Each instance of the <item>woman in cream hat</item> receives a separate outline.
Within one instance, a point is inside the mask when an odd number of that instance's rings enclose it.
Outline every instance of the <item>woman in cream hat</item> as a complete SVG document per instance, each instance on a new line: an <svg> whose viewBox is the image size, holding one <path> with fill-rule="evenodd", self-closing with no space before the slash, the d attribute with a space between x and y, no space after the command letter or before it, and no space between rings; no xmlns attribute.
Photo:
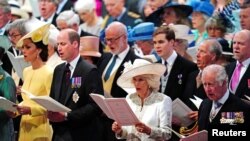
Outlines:
<svg viewBox="0 0 250 141"><path fill-rule="evenodd" d="M153 63L147 61L143 59L136 59L133 64L128 62L123 66L125 66L123 74L119 77L117 82L120 87L124 88L128 88L135 87L136 92L126 96L126 99L132 110L133 110L140 122L135 125L131 126L125 126L123 127L116 122L112 123L112 129L116 134L117 137L122 139L133 140L151 141L160 140L169 140L171 137L171 131L168 129L171 128L172 114L172 100L167 96L163 94L158 92L158 90L160 83L160 76L165 72L166 68L163 64ZM153 67L155 69L152 71Z"/></svg>
<svg viewBox="0 0 250 141"><path fill-rule="evenodd" d="M46 110L35 102L30 99L28 94L23 91L25 90L31 93L36 96L48 96L50 92L51 85L53 73L53 70L45 64L48 58L48 47L47 49L48 41L50 24L47 24L37 20L38 19L33 19L26 22L25 25L25 29L28 33L21 38L17 43L17 47L21 49L24 56L25 61L30 62L31 66L28 67L23 70L23 74L24 82L22 88L22 93L21 93L23 100L20 104L17 105L17 113L13 113L13 117L21 115L22 116L20 126L19 141L32 141L36 140L50 141L52 138L52 129L47 118L47 114Z"/></svg>

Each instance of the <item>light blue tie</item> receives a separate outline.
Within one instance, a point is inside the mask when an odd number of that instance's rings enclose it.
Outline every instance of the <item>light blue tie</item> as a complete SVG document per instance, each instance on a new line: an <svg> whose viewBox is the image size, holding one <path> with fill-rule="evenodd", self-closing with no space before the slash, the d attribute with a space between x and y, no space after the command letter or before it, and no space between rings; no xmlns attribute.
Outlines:
<svg viewBox="0 0 250 141"><path fill-rule="evenodd" d="M113 58L113 59L106 72L104 78L104 79L106 82L109 78L113 68L115 65L116 61L118 57L116 54Z"/></svg>

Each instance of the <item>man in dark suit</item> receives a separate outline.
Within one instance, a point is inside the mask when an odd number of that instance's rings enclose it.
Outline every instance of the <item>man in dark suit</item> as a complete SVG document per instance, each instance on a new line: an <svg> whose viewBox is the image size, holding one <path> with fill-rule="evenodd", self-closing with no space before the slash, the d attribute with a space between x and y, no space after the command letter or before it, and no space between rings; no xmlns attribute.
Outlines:
<svg viewBox="0 0 250 141"><path fill-rule="evenodd" d="M189 107L194 111L190 113L189 117L195 120L197 120L198 116L198 111L197 113L198 108L191 102L189 98L194 98L194 96L196 96L202 99L208 98L207 97L202 84L201 78L202 70L207 66L211 64L216 64L216 63L221 56L222 54L222 48L218 41L215 39L208 39L204 41L203 41L198 48L197 55L197 63L196 63L199 69L200 70L194 70L196 71L190 73L188 77L188 81L185 87L184 93L183 95L183 99L182 99L186 104Z"/></svg>
<svg viewBox="0 0 250 141"><path fill-rule="evenodd" d="M90 93L96 93L103 94L102 82L97 70L94 66L88 63L80 57L79 52L80 38L78 34L74 30L70 29L65 29L60 32L57 39L58 47L58 51L61 58L67 62L59 65L55 69L52 83L50 96L64 105L71 109L71 112L66 113L62 112L49 112L48 117L52 123L53 131L53 141L79 141L83 140L90 141L98 141L102 140L103 128L100 118L101 111L95 103L90 96Z"/></svg>
<svg viewBox="0 0 250 141"><path fill-rule="evenodd" d="M245 95L250 96L250 65L249 67L250 61L250 42L249 44L250 36L250 31L248 30L242 30L238 32L237 32L234 37L233 40L233 51L234 57L236 60L236 62L231 63L227 66L226 67L227 73L229 77L229 87L230 93L234 94L239 97L244 99L248 99L245 96ZM238 74L238 80L235 80L235 79Z"/></svg>
<svg viewBox="0 0 250 141"><path fill-rule="evenodd" d="M102 77L104 84L109 82L112 78L111 86L108 91L104 85L104 88L106 96L113 97L124 97L128 94L123 89L116 84L116 81L123 71L124 67L124 64L129 61L133 62L136 58L138 58L130 48L127 42L127 30L124 24L123 24L119 22L113 22L106 28L105 33L105 41L110 50L110 53L104 53L102 56L98 65L98 69L102 75ZM115 56L117 57L116 60L115 65L111 71L110 77L105 80L104 76L105 77L107 70L111 64Z"/></svg>
<svg viewBox="0 0 250 141"><path fill-rule="evenodd" d="M56 24L56 20L57 16L58 16L56 12L58 5L58 0L39 0L38 3L39 7L39 11L41 15L42 16L36 18L38 19L45 22L50 23L56 26L57 26Z"/></svg>
<svg viewBox="0 0 250 141"><path fill-rule="evenodd" d="M125 97L128 93L116 84L118 78L122 73L124 68L124 64L129 61L133 62L136 58L138 58L130 48L127 42L127 30L124 24L123 24L119 22L113 22L106 28L105 33L105 41L107 45L110 49L111 53L105 53L101 56L99 64L97 65L99 71L102 76L103 84L106 98L107 97ZM105 134L107 138L103 140L110 141L116 140L114 132L111 130L111 126L113 122L113 120L106 119L104 118L106 125L106 129L107 133Z"/></svg>
<svg viewBox="0 0 250 141"><path fill-rule="evenodd" d="M167 26L161 26L154 32L153 36L154 48L157 53L161 58L160 62L159 63L165 64L167 68L167 70L164 75L164 76L161 77L161 84L160 91L171 97L172 100L175 100L177 98L181 98L183 94L185 85L187 81L187 77L192 71L197 70L197 68L196 64L182 57L174 51L175 34L174 30Z"/></svg>
<svg viewBox="0 0 250 141"><path fill-rule="evenodd" d="M199 131L204 130L208 130L209 136L211 136L213 132L218 131L216 130L223 131L228 130L241 131L245 131L249 128L250 118L250 105L246 103L238 97L234 95L229 93L228 86L228 77L225 70L223 66L214 64L204 68L202 75L202 82L208 99L203 100L200 106L198 116L199 114L198 121L198 127Z"/></svg>
<svg viewBox="0 0 250 141"><path fill-rule="evenodd" d="M162 26L155 30L155 31L153 35L154 48L157 53L161 58L161 59L158 63L164 64L167 68L165 73L164 74L161 78L161 82L160 91L165 94L169 96L173 101L177 98L182 98L185 86L187 82L187 77L192 71L197 70L197 66L192 62L182 57L174 51L175 34L174 30L167 26ZM174 134L172 134L172 136L171 141L179 141L179 138ZM173 129L177 131L178 129L179 131L179 126L173 125Z"/></svg>
<svg viewBox="0 0 250 141"><path fill-rule="evenodd" d="M128 11L126 7L125 6L125 0L104 0L104 2L106 9L108 13L108 14L104 16L103 27L104 28L106 27L111 23L115 21L118 21L129 27L133 28L136 25L142 22L143 22L139 15L135 13Z"/></svg>

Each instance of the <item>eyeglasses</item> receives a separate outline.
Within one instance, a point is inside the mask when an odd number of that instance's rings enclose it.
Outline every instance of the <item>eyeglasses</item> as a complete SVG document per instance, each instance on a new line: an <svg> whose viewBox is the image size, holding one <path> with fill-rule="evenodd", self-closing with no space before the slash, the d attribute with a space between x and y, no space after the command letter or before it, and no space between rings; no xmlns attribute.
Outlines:
<svg viewBox="0 0 250 141"><path fill-rule="evenodd" d="M37 1L41 3L42 2L48 3L53 1L49 0L39 0Z"/></svg>
<svg viewBox="0 0 250 141"><path fill-rule="evenodd" d="M121 35L115 38L111 38L109 39L105 38L104 41L105 43L109 42L113 43L114 42L120 38L124 35L126 34L121 34Z"/></svg>
<svg viewBox="0 0 250 141"><path fill-rule="evenodd" d="M18 38L16 37L21 36L21 34L9 34L8 37L11 38Z"/></svg>

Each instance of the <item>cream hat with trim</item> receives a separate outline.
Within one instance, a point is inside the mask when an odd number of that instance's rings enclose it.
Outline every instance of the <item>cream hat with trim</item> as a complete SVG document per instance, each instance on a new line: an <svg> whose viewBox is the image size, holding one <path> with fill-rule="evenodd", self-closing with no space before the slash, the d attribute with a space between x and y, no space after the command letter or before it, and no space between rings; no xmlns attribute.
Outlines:
<svg viewBox="0 0 250 141"><path fill-rule="evenodd" d="M175 33L175 39L182 39L187 40L189 44L193 42L194 40L194 34L191 33L190 27L186 26L188 25L176 24L170 24L169 27L173 29Z"/></svg>
<svg viewBox="0 0 250 141"><path fill-rule="evenodd" d="M13 15L19 16L23 19L28 19L29 17L28 13L24 10L21 9L20 5L17 1L13 0L9 0L8 2L10 6L12 16Z"/></svg>
<svg viewBox="0 0 250 141"><path fill-rule="evenodd" d="M132 61L124 63L124 67L123 74L118 78L117 83L120 87L125 88L130 88L134 87L134 84L132 82L132 78L136 76L147 74L152 74L157 76L160 78L164 73L166 69L166 68L163 64L157 63L152 63L144 59L136 59L132 65L131 62Z"/></svg>

